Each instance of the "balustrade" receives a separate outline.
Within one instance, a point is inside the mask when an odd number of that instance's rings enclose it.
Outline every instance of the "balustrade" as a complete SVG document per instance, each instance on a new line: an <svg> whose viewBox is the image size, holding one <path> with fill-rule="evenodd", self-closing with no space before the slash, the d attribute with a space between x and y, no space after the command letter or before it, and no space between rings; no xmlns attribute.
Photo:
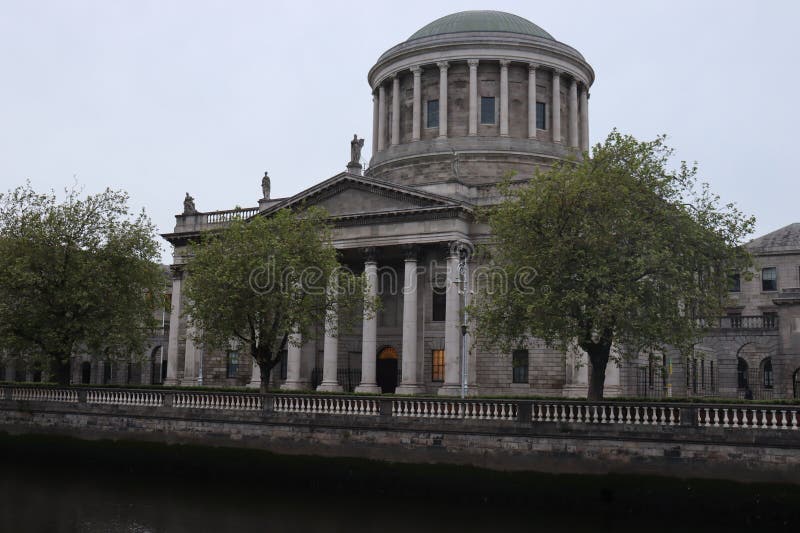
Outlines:
<svg viewBox="0 0 800 533"><path fill-rule="evenodd" d="M791 407L761 406L755 405L751 407L737 406L728 407L724 406L705 406L697 409L697 426L704 427L742 428L747 429L787 429L798 430L800 426L800 414L797 408Z"/></svg>
<svg viewBox="0 0 800 533"><path fill-rule="evenodd" d="M87 390L86 404L124 405L135 406L158 407L163 405L163 393L159 391L139 391L117 390L107 390L100 389L96 390Z"/></svg>
<svg viewBox="0 0 800 533"><path fill-rule="evenodd" d="M443 419L509 420L517 420L518 405L514 402L488 400L484 401L471 401L420 399L398 399L392 401L392 416Z"/></svg>
<svg viewBox="0 0 800 533"><path fill-rule="evenodd" d="M279 395L274 397L273 410L278 412L320 414L346 414L372 416L377 416L380 412L378 399L336 397Z"/></svg>
<svg viewBox="0 0 800 533"><path fill-rule="evenodd" d="M11 400L32 401L45 401L67 403L78 403L79 397L77 390L65 389L57 388L53 389L47 388L30 388L12 387Z"/></svg>
<svg viewBox="0 0 800 533"><path fill-rule="evenodd" d="M176 392L174 398L173 406L181 408L215 409L228 410L243 410L248 411L259 410L263 408L263 401L261 395L251 394L225 393L206 393L184 392Z"/></svg>

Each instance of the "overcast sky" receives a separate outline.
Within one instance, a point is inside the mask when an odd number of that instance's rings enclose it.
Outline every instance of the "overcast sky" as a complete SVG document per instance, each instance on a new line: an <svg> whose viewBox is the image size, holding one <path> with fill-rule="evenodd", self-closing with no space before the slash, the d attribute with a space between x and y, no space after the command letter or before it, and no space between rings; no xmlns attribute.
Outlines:
<svg viewBox="0 0 800 533"><path fill-rule="evenodd" d="M590 123L592 143L601 141L613 127L645 140L666 132L679 158L699 162L702 177L726 201L732 201L758 219L757 236L800 220L800 176L794 162L799 111L798 86L800 2L686 1L473 1L333 2L286 1L4 0L0 4L0 190L12 189L29 178L36 189L63 189L76 179L91 193L109 186L129 191L134 209L144 207L162 232L170 232L186 191L192 194L200 211L257 205L264 169L271 175L273 197L290 196L345 169L353 132L366 138L364 155L369 159L372 103L366 74L380 54L435 18L468 9L494 9L515 13L541 26L557 39L578 49L595 69L597 79L591 90Z"/></svg>

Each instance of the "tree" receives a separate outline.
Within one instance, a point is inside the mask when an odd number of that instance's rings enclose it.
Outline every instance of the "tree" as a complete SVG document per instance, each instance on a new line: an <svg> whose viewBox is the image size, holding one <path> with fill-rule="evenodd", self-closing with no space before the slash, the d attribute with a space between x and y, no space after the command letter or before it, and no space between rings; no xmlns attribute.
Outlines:
<svg viewBox="0 0 800 533"><path fill-rule="evenodd" d="M129 356L142 351L154 322L154 311L163 301L164 278L155 262L159 254L154 228L143 211L134 217L127 208L127 193L107 189L102 193L81 198L80 190L68 189L64 201L59 203L54 193L38 194L29 184L0 195L0 350L26 360L32 364L49 366L52 377L63 386L70 383L70 358L80 352L102 353L108 356Z"/></svg>
<svg viewBox="0 0 800 533"><path fill-rule="evenodd" d="M196 340L207 348L223 350L237 344L245 345L261 370L261 391L266 393L271 371L281 361L281 352L289 346L291 334L296 333L305 341L316 336L318 327L322 325L333 334L348 328L365 304L367 314L374 310L373 302L365 301L366 292L363 276L356 276L339 265L336 252L331 243L331 233L324 210L312 208L297 213L284 209L268 217L257 217L251 220L235 220L221 231L205 233L199 242L191 246L191 257L187 265L185 314L197 331ZM325 320L331 313L338 313L339 321Z"/></svg>
<svg viewBox="0 0 800 533"><path fill-rule="evenodd" d="M613 344L627 354L670 346L687 352L722 311L731 273L744 270L751 261L741 242L752 230L755 220L742 214L733 204L722 205L706 184L698 185L696 167L682 162L676 170L667 166L673 151L666 146L664 136L645 143L614 131L581 160L559 163L518 188L505 185L506 200L486 213L495 239L489 248L493 263L510 283L503 287L482 287L474 302L478 333L487 344L510 349L532 335L562 349L574 342L587 353L591 365L589 400L602 399L606 367Z"/></svg>

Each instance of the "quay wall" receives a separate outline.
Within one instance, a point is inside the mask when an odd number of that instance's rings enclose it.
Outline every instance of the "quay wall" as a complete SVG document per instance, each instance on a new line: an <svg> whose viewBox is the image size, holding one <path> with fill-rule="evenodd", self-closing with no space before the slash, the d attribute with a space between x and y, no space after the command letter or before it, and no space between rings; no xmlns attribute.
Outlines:
<svg viewBox="0 0 800 533"><path fill-rule="evenodd" d="M618 473L800 484L800 406L709 404L703 405L614 402L591 404L579 401L419 399L415 398L185 392L175 391L85 390L10 387L0 388L0 431L9 434L54 434L93 440L102 439L255 448L275 453L360 458L394 462L466 464L490 469L587 474Z"/></svg>

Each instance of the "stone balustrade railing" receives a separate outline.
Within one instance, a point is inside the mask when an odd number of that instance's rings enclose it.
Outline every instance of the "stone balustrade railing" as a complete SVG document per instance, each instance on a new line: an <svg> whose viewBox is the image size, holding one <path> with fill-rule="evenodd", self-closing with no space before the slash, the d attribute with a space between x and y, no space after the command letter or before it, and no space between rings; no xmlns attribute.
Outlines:
<svg viewBox="0 0 800 533"><path fill-rule="evenodd" d="M192 409L299 414L381 417L399 418L483 421L504 423L601 425L610 424L633 426L672 426L779 431L800 429L800 405L655 403L646 401L611 401L592 403L576 400L457 399L413 397L298 394L270 394L169 390L106 389L27 386L1 386L0 400L11 401L130 406L151 408Z"/></svg>
<svg viewBox="0 0 800 533"><path fill-rule="evenodd" d="M533 422L548 422L594 424L614 424L675 426L681 424L681 407L677 405L633 404L629 403L621 404L601 404L581 402L533 402L531 416Z"/></svg>
<svg viewBox="0 0 800 533"><path fill-rule="evenodd" d="M444 419L499 420L517 420L518 410L515 402L490 400L482 401L474 401L435 399L397 399L392 401L392 416L405 417Z"/></svg>

